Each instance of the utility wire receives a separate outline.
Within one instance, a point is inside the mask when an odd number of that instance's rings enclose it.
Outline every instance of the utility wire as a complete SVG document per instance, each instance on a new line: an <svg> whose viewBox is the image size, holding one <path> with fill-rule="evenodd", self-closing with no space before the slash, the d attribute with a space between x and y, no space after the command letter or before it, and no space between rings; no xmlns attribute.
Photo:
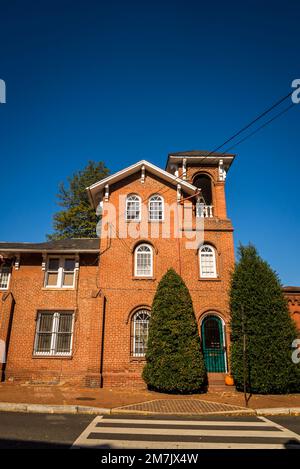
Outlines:
<svg viewBox="0 0 300 469"><path fill-rule="evenodd" d="M273 117L257 128L252 132L236 143L234 144L230 147L226 149L222 155L226 154L229 151L242 143L246 140L251 137L265 127L295 106L295 104L293 103L287 107Z"/></svg>
<svg viewBox="0 0 300 469"><path fill-rule="evenodd" d="M223 143L210 152L206 157L211 155L213 154L228 143L238 136L246 130L263 117L290 97L294 92L294 90L292 90L289 94L283 97L259 115L248 124L246 125L241 129L229 138Z"/></svg>
<svg viewBox="0 0 300 469"><path fill-rule="evenodd" d="M271 106L264 111L249 123L243 127L237 132L220 145L206 155L204 155L199 164L200 164L208 157L212 155L221 148L241 134L281 104L291 96L295 92L293 90L285 96L281 98ZM259 127L254 131L249 134L244 138L240 140L235 144L228 148L218 156L224 156L229 151L233 148L240 144L255 134L260 130L265 127L277 118L286 112L294 106L294 103L269 120ZM165 188L165 185L160 185L163 190L159 190L155 193L161 195L169 190L169 188ZM175 178L180 182L184 181L180 176ZM141 201L144 202L145 198Z"/></svg>

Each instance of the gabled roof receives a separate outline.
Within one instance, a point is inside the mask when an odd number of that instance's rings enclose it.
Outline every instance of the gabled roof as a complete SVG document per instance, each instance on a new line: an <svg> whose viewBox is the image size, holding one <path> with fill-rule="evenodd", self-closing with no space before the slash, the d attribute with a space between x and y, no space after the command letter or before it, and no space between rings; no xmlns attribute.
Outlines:
<svg viewBox="0 0 300 469"><path fill-rule="evenodd" d="M57 253L61 252L68 253L80 252L95 253L99 251L99 238L72 238L68 239L58 240L40 243L12 242L0 242L0 252L34 252L38 253L51 251Z"/></svg>
<svg viewBox="0 0 300 469"><path fill-rule="evenodd" d="M153 164L145 160L142 160L138 162L97 182L88 187L87 189L91 203L95 208L96 204L95 199L95 195L104 189L107 184L111 185L135 173L140 170L144 166L146 171L147 171L174 185L180 183L182 188L189 194L194 194L197 189L196 187L184 180L177 177Z"/></svg>

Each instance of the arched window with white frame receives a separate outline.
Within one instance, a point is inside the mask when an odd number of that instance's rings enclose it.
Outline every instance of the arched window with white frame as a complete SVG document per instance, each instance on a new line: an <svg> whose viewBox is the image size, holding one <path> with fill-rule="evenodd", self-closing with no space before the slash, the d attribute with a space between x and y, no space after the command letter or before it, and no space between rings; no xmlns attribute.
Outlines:
<svg viewBox="0 0 300 469"><path fill-rule="evenodd" d="M154 194L149 200L149 208L148 206L149 214L149 221L162 221L164 217L164 202L163 197L157 194Z"/></svg>
<svg viewBox="0 0 300 469"><path fill-rule="evenodd" d="M146 353L147 347L149 328L150 315L150 311L145 309L141 309L137 311L132 317L131 324L131 331L132 336L131 343L131 354L135 357L144 357Z"/></svg>
<svg viewBox="0 0 300 469"><path fill-rule="evenodd" d="M135 194L132 194L126 197L126 220L129 221L140 221L141 219L141 200L139 196Z"/></svg>
<svg viewBox="0 0 300 469"><path fill-rule="evenodd" d="M134 275L138 277L153 277L153 250L151 245L145 244L141 244L136 247L134 254Z"/></svg>
<svg viewBox="0 0 300 469"><path fill-rule="evenodd" d="M206 244L199 249L199 257L200 273L200 277L203 278L216 278L217 276L216 261L215 249L211 246Z"/></svg>

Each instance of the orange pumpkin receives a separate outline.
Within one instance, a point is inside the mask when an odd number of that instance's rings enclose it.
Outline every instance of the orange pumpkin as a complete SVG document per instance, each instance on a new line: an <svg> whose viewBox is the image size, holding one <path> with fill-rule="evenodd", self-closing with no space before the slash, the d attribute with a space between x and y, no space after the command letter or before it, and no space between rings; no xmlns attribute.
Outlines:
<svg viewBox="0 0 300 469"><path fill-rule="evenodd" d="M229 386L233 386L234 385L234 381L232 376L228 374L228 375L225 376L225 384Z"/></svg>

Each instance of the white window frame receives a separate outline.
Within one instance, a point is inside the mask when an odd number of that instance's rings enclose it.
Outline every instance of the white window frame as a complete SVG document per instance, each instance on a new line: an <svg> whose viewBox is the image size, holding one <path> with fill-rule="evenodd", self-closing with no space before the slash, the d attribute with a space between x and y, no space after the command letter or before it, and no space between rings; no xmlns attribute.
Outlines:
<svg viewBox="0 0 300 469"><path fill-rule="evenodd" d="M153 194L150 198L148 202L148 218L150 222L160 222L164 220L164 201L163 197L158 194ZM151 210L151 202L160 202L161 204L161 211L159 210L153 210L153 207ZM158 215L158 218L153 217L153 213L154 214ZM159 216L160 212L161 214L161 219Z"/></svg>
<svg viewBox="0 0 300 469"><path fill-rule="evenodd" d="M137 277L145 278L149 278L153 277L153 249L151 245L146 243L142 243L137 246L134 251L134 276ZM145 274L138 273L138 257L139 251L141 248L145 248L146 246L150 251L150 269L149 273Z"/></svg>
<svg viewBox="0 0 300 469"><path fill-rule="evenodd" d="M75 285L76 271L77 271L76 262L76 257L74 256L60 256L50 255L52 256L48 256L47 262L47 266L45 274L45 278L44 287L50 289L74 289ZM48 285L48 274L53 272L57 272L58 273L57 284L55 285ZM71 285L63 285L65 272L66 273L71 273L69 272L74 272L73 275L73 284ZM59 259L59 264L58 271L55 271L49 270L49 266L51 258L52 259ZM74 271L73 271L69 271L65 270L65 261L69 259L74 261Z"/></svg>
<svg viewBox="0 0 300 469"><path fill-rule="evenodd" d="M132 354L133 357L145 357L147 348L147 343L145 344L143 348L143 352L137 352L137 342L136 340L139 330L137 318L140 314L145 314L148 316L147 335L147 341L148 343L149 331L149 323L151 314L149 310L145 309L139 309L133 314L132 319ZM140 322L141 322L146 320L140 320Z"/></svg>
<svg viewBox="0 0 300 469"><path fill-rule="evenodd" d="M126 213L125 215L126 221L131 222L131 221L136 222L140 222L141 220L141 197L136 194L131 194L126 197ZM133 212L135 211L129 208L128 206L130 202L134 202L138 204L138 210L134 210L138 212L138 217L134 218L129 218L128 216L130 212Z"/></svg>
<svg viewBox="0 0 300 469"><path fill-rule="evenodd" d="M199 249L199 262L200 278L217 278L216 257L216 252L213 246L212 246L208 244L203 244ZM203 272L203 260L204 252L208 253L207 252L206 249L209 249L211 254L209 257L211 257L213 262L213 268L211 272Z"/></svg>
<svg viewBox="0 0 300 469"><path fill-rule="evenodd" d="M74 311L64 311L66 310L58 311L50 311L44 310L46 311L39 311L38 314L34 346L34 356L53 356L58 357L71 356L73 347L74 325ZM71 332L69 333L71 336L70 344L70 348L69 352L56 352L57 341L59 334L58 332L60 315L68 313L72 318ZM43 314L49 314L49 316L53 316L52 325L51 335L50 351L39 352L37 349L38 347L38 343L39 335L41 334L40 330L40 326L41 318Z"/></svg>
<svg viewBox="0 0 300 469"><path fill-rule="evenodd" d="M11 267L9 266L5 266L5 265L0 267L0 291L5 291L9 289L9 287L11 276ZM8 272L2 272L3 267L9 269L6 286L1 286L2 280L1 278L4 273L4 275Z"/></svg>

